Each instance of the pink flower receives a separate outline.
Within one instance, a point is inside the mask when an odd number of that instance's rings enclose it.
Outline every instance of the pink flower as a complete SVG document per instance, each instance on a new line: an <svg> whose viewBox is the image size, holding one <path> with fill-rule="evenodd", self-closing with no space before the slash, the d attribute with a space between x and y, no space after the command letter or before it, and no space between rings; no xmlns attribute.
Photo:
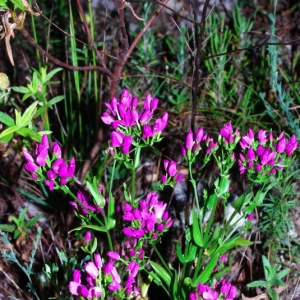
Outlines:
<svg viewBox="0 0 300 300"><path fill-rule="evenodd" d="M120 147L122 145L124 138L124 134L120 132L113 131L110 136L111 137L111 141L112 147Z"/></svg>
<svg viewBox="0 0 300 300"><path fill-rule="evenodd" d="M87 274L94 279L96 279L98 276L99 272L97 267L96 266L93 262L89 262L85 264L84 268Z"/></svg>
<svg viewBox="0 0 300 300"><path fill-rule="evenodd" d="M199 127L201 128L198 128L197 132L196 133L195 140L198 144L199 143L202 141L204 135L204 131L203 127Z"/></svg>
<svg viewBox="0 0 300 300"><path fill-rule="evenodd" d="M102 268L102 259L99 253L95 253L94 256L94 262L96 266L98 269Z"/></svg>
<svg viewBox="0 0 300 300"><path fill-rule="evenodd" d="M109 251L108 253L107 251L107 256L115 260L120 260L120 255L116 252Z"/></svg>
<svg viewBox="0 0 300 300"><path fill-rule="evenodd" d="M129 150L133 140L133 137L131 136L128 136L124 137L123 145L123 149L122 149L124 154L128 154L129 152Z"/></svg>
<svg viewBox="0 0 300 300"><path fill-rule="evenodd" d="M266 130L259 130L258 135L258 139L261 145L262 144L263 144L267 142L266 134Z"/></svg>
<svg viewBox="0 0 300 300"><path fill-rule="evenodd" d="M186 142L185 145L186 149L192 149L194 142L193 138L193 134L192 130L189 130L186 138Z"/></svg>
<svg viewBox="0 0 300 300"><path fill-rule="evenodd" d="M285 137L282 137L278 142L276 147L276 151L279 153L283 153L285 149L286 145L286 141Z"/></svg>
<svg viewBox="0 0 300 300"><path fill-rule="evenodd" d="M108 125L111 125L115 120L113 117L106 112L104 112L103 117L102 115L101 119L103 122L104 123Z"/></svg>

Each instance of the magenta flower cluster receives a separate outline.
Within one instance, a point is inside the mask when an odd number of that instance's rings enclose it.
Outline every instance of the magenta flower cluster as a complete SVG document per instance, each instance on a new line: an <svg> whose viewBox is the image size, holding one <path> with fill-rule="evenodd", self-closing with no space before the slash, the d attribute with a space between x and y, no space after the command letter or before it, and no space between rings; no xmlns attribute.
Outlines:
<svg viewBox="0 0 300 300"><path fill-rule="evenodd" d="M81 296L85 297L89 299L100 298L102 294L102 288L98 286L97 281L96 281L98 277L102 267L102 258L97 252L94 256L94 262L89 262L84 265L85 275L85 282L83 283L81 278L81 274L80 270L76 269L73 272L73 280L69 284L69 290L72 295L77 296Z"/></svg>
<svg viewBox="0 0 300 300"><path fill-rule="evenodd" d="M190 130L188 131L184 145L181 145L181 151L183 156L185 156L186 160L193 162L196 160L197 155L201 152L205 158L204 160L207 162L209 158L210 155L215 152L218 148L218 143L214 141L211 137L210 138L201 126L200 128L198 128L195 134Z"/></svg>
<svg viewBox="0 0 300 300"><path fill-rule="evenodd" d="M50 190L54 189L56 183L60 185L65 185L68 180L72 178L75 171L75 159L76 158L72 157L68 165L61 156L61 149L59 145L55 142L52 143L52 146L49 145L48 137L44 134L42 137L41 143L36 144L35 157L34 159L31 154L24 150L22 151L26 162L24 166L27 171L31 173L32 178L38 180L43 180Z"/></svg>
<svg viewBox="0 0 300 300"><path fill-rule="evenodd" d="M130 222L130 225L125 227L122 231L127 237L136 241L141 238L147 238L153 240L157 239L164 232L168 230L172 225L172 221L167 212L166 209L167 204L162 202L163 201L158 201L158 194L150 192L147 196L145 200L140 200L138 207L134 207L127 202L125 204L124 209L124 213L122 217L124 221Z"/></svg>
<svg viewBox="0 0 300 300"><path fill-rule="evenodd" d="M226 282L225 280L220 281L222 282L217 283L214 289L206 285L204 285L200 283L198 285L197 291L190 293L189 298L189 300L217 300L221 299L228 300L232 300L235 298L236 294L236 289L230 282Z"/></svg>
<svg viewBox="0 0 300 300"><path fill-rule="evenodd" d="M273 136L272 132L267 134L266 130L259 130L256 136L250 128L246 135L242 136L240 142L241 152L238 159L239 169L241 174L245 173L246 171L253 174L270 175L275 173L283 169L284 161L290 158L297 147L298 143L295 135L292 135L290 139L287 139L283 131L276 139Z"/></svg>
<svg viewBox="0 0 300 300"><path fill-rule="evenodd" d="M177 164L175 161L166 159L163 162L165 173L164 175L163 173L161 180L164 185L168 184L173 183L173 182L175 178L175 182L179 182L182 180L183 176L183 174L177 172Z"/></svg>
<svg viewBox="0 0 300 300"><path fill-rule="evenodd" d="M83 283L81 280L81 274L80 270L75 269L73 273L73 280L69 284L69 290L72 295L77 296L82 296L88 299L100 298L103 292L105 293L106 289L111 292L124 291L128 298L136 297L140 293L136 286L136 279L139 269L139 263L133 260L130 261L122 260L120 256L117 252L111 251L107 252L108 261L104 264L100 255L101 254L94 254L94 262L88 262L84 265L85 275L85 279ZM118 264L119 269L121 265L124 272L122 274L123 282L115 264Z"/></svg>
<svg viewBox="0 0 300 300"><path fill-rule="evenodd" d="M155 120L153 125L150 125L150 122L158 105L158 98L152 98L151 94L148 94L144 102L143 108L139 113L138 103L138 99L130 94L128 90L124 89L119 100L114 97L109 101L111 102L105 104L109 112L105 112L100 119L106 124L112 126L113 130L110 137L111 145L114 148L122 147L122 152L127 155L133 142L134 136L141 140L146 144L152 144L157 141L159 141L161 131L166 127L168 119L168 114L166 111L163 116ZM137 141L138 144L141 141Z"/></svg>

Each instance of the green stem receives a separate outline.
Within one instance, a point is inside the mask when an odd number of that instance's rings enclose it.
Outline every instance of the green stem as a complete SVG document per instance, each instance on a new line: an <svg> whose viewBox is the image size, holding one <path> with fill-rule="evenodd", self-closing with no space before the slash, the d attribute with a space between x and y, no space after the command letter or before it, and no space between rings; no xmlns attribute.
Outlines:
<svg viewBox="0 0 300 300"><path fill-rule="evenodd" d="M198 274L202 266L202 262L203 248L200 248L199 253L197 257L198 257L196 266L193 277L193 282L195 281L198 276Z"/></svg>
<svg viewBox="0 0 300 300"><path fill-rule="evenodd" d="M155 251L155 252L160 260L162 264L168 273L172 276L172 273L169 267L165 261L156 247L155 243L150 243L153 247Z"/></svg>
<svg viewBox="0 0 300 300"><path fill-rule="evenodd" d="M192 164L189 160L188 164L190 177L190 180L192 184L194 192L194 194L196 202L198 213L200 213L199 198L198 200L197 186L192 174Z"/></svg>

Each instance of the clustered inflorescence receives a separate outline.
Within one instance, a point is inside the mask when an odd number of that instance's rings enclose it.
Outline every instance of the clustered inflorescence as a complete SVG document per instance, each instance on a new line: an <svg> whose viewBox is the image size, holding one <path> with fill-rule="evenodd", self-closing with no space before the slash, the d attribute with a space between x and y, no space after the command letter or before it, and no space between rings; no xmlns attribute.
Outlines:
<svg viewBox="0 0 300 300"><path fill-rule="evenodd" d="M253 131L249 129L246 135L242 136L240 142L241 152L238 161L240 173L242 174L246 172L253 176L266 176L274 174L277 172L282 170L285 162L291 158L298 145L296 135L292 135L290 139L286 138L283 131L275 140L272 133L267 134L265 130L259 130L256 137Z"/></svg>
<svg viewBox="0 0 300 300"><path fill-rule="evenodd" d="M112 126L113 130L110 136L110 142L112 147L111 152L114 155L117 148L122 147L123 154L128 154L130 147L134 142L134 138L136 138L136 143L140 145L144 143L144 145L150 144L151 145L156 142L161 140L160 135L162 131L166 126L168 121L168 114L166 111L161 118L156 119L151 126L150 122L158 105L158 98L152 98L151 94L147 95L141 112L137 111L138 101L136 97L131 96L128 90L124 89L120 97L119 101L114 96L110 101L110 103L105 103L110 113L105 112L101 118L104 123Z"/></svg>
<svg viewBox="0 0 300 300"><path fill-rule="evenodd" d="M40 181L42 180L48 186L50 190L54 190L55 184L60 185L65 185L72 178L75 171L75 159L73 156L70 160L68 165L61 156L61 149L57 142L52 142L51 151L47 135L43 135L42 138L41 143L36 144L35 157L34 159L31 154L24 150L22 151L26 161L24 166L27 171L31 173L32 178Z"/></svg>

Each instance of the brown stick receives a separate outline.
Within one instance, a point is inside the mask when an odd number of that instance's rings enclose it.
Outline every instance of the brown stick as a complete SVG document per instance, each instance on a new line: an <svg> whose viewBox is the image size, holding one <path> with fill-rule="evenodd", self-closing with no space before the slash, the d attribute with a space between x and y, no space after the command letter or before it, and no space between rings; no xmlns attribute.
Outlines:
<svg viewBox="0 0 300 300"><path fill-rule="evenodd" d="M46 57L50 60L55 64L64 68L75 71L86 71L97 70L102 72L106 74L110 77L113 77L113 73L108 69L106 67L96 66L73 66L63 62L57 59L44 50L42 47L40 47L30 35L24 27L23 26L20 30L24 37L28 40L30 44L38 50L42 55Z"/></svg>
<svg viewBox="0 0 300 300"><path fill-rule="evenodd" d="M146 31L151 25L156 18L164 7L165 7L169 0L164 0L164 1L157 10L147 23L145 26L139 33L135 39L122 59L120 62L116 64L114 72L114 78L112 81L111 89L110 93L111 97L116 96L117 91L117 87L119 83L121 76L123 70L126 63L132 52Z"/></svg>

